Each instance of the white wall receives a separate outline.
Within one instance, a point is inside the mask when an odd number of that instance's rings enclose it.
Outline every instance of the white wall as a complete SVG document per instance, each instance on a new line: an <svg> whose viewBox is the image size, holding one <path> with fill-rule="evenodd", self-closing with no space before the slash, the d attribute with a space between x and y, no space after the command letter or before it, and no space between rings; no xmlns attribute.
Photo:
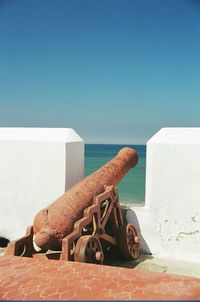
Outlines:
<svg viewBox="0 0 200 302"><path fill-rule="evenodd" d="M68 189L83 178L84 174L84 142L73 129L67 128L0 128L0 223L0 236L11 240L16 239L24 235L27 227L32 224L35 214L41 209L45 207L61 195Z"/></svg>
<svg viewBox="0 0 200 302"><path fill-rule="evenodd" d="M144 208L133 208L137 217L143 238L144 238L142 246L143 251L148 252L150 251L157 256L165 256L175 258L200 261L200 164L200 128L163 128L150 139L147 143L146 190L146 199ZM131 211L129 211L126 216L129 221L133 220Z"/></svg>

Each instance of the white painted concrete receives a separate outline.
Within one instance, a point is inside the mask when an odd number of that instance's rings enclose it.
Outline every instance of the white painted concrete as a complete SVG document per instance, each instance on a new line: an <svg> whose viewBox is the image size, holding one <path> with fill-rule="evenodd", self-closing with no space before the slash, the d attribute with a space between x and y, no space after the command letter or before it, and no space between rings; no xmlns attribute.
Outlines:
<svg viewBox="0 0 200 302"><path fill-rule="evenodd" d="M158 256L170 257L180 259L200 261L200 163L200 128L163 128L150 139L147 143L146 189L145 207L141 208L133 208L137 218L136 220L131 210L127 212L127 221L137 220L143 237L142 248L143 252L150 252Z"/></svg>
<svg viewBox="0 0 200 302"><path fill-rule="evenodd" d="M0 236L7 238L10 240L16 239L24 235L27 227L33 223L33 219L36 213L41 209L45 207L61 195L68 189L83 178L84 174L84 142L74 130L69 128L0 128L0 218Z"/></svg>

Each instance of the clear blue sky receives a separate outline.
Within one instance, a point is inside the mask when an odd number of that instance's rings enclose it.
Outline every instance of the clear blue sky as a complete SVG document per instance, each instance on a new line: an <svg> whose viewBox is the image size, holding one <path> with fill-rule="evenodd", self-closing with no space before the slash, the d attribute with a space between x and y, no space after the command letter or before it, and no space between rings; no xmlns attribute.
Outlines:
<svg viewBox="0 0 200 302"><path fill-rule="evenodd" d="M73 127L87 143L144 143L157 131L162 127L200 126L200 1L195 0L10 0L0 0L0 126L35 127Z"/></svg>

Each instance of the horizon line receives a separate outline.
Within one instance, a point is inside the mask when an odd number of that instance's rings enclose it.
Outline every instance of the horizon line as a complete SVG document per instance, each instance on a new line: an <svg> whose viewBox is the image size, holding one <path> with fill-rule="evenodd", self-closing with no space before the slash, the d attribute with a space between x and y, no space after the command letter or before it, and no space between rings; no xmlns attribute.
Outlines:
<svg viewBox="0 0 200 302"><path fill-rule="evenodd" d="M91 143L83 142L87 145L124 145L137 146L146 145L145 143L141 144L143 143L140 144L138 143L133 144L127 143Z"/></svg>

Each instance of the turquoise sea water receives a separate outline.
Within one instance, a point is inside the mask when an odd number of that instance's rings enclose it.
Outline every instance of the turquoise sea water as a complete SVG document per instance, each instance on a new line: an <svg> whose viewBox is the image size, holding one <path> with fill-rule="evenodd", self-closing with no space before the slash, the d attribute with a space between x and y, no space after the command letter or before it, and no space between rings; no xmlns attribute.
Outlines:
<svg viewBox="0 0 200 302"><path fill-rule="evenodd" d="M137 204L139 205L144 204L145 192L145 179L146 157L146 145L118 145L96 144L85 144L85 177L92 173L114 157L118 152L122 148L126 146L134 148L137 152L139 156L139 161L137 165L127 173L118 186L120 200L121 204L131 205L132 204Z"/></svg>

